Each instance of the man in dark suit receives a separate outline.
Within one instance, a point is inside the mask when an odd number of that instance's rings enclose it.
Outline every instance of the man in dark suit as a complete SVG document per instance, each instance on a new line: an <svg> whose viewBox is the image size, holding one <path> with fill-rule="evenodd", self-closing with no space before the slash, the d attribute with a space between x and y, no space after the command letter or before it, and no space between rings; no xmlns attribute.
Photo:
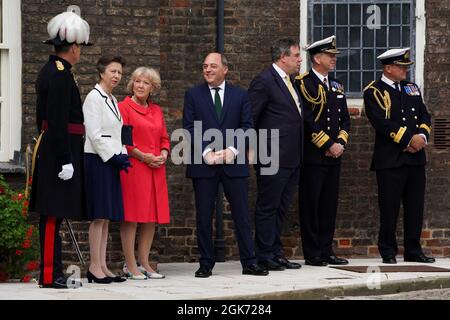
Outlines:
<svg viewBox="0 0 450 320"><path fill-rule="evenodd" d="M252 106L254 125L258 133L258 147L266 147L268 154L278 155L278 171L274 174L267 174L264 169L268 166L259 157L255 167L256 171L258 191L255 212L255 225L256 253L259 264L267 270L281 271L287 268L292 269L300 269L300 264L288 261L283 254L281 236L284 222L295 188L298 184L300 166L302 162L303 144L303 120L299 94L292 85L293 81L292 75L298 74L301 61L299 45L290 39L281 39L272 44L271 51L273 64L254 78L251 83L248 91ZM263 142L262 130L269 131L267 140ZM273 144L271 140L277 138L276 134L277 130L279 134L279 144ZM271 145L276 146L279 150L272 150ZM262 150L258 150L260 156Z"/></svg>
<svg viewBox="0 0 450 320"><path fill-rule="evenodd" d="M420 242L423 218L425 185L426 181L425 170L426 159L425 150L431 131L431 118L423 102L419 87L414 83L406 81L408 68L413 63L409 57L409 48L389 50L377 57L383 65L383 74L381 78L369 84L364 91L365 112L376 133L375 143L371 169L376 171L378 187L378 199L380 211L380 226L378 244L378 248L384 263L395 264L397 251L396 230L398 216L401 202L404 210L404 260L414 262L433 263L436 259L424 255Z"/></svg>
<svg viewBox="0 0 450 320"><path fill-rule="evenodd" d="M225 139L227 131L234 131L238 129L245 131L252 127L250 104L248 97L245 91L226 82L225 77L228 71L227 61L224 55L217 53L209 53L203 63L203 75L206 82L189 90L185 93L183 116L183 128L189 131L192 146L191 163L187 167L187 177L192 178L195 195L197 231L197 240L200 256L200 268L196 271L195 276L205 278L211 276L215 262L212 235L212 217L219 184L223 185L225 194L230 204L235 227L241 263L243 268L242 274L255 275L265 275L269 273L257 265L254 252L248 204L248 182L249 170L247 161L236 162L239 152L241 157L246 154L246 150L239 150L237 139ZM207 136L207 131L211 132L215 130L215 140Z"/></svg>
<svg viewBox="0 0 450 320"><path fill-rule="evenodd" d="M343 85L338 81L329 77L328 73L335 68L339 51L336 47L336 40L335 35L312 43L306 49L311 57L312 67L310 71L296 78L296 87L300 90L303 107L305 123L305 150L304 165L301 170L299 212L303 252L305 259L305 264L314 266L339 265L349 264L346 259L338 258L334 253L332 247L338 203L341 157L345 149L349 134L350 126L350 120Z"/></svg>

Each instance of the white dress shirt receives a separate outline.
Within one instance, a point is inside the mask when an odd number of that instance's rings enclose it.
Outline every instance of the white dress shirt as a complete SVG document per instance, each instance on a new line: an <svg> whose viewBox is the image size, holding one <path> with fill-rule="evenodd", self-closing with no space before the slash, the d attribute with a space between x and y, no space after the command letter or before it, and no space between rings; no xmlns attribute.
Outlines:
<svg viewBox="0 0 450 320"><path fill-rule="evenodd" d="M330 89L330 85L328 77L328 76L329 75L325 76L318 72L313 68L312 69L312 70L314 73L319 79L322 83L325 83L324 81L326 78L326 82L327 87L328 91Z"/></svg>
<svg viewBox="0 0 450 320"><path fill-rule="evenodd" d="M286 76L289 77L284 70L282 70L279 66L274 63L272 65L273 67L283 80L285 84L289 91L289 89L288 84L286 78ZM297 92L294 90L295 95L294 100L297 106L297 108L300 114L301 114L301 111L299 98ZM292 86L294 85L291 82Z"/></svg>
<svg viewBox="0 0 450 320"><path fill-rule="evenodd" d="M216 91L214 88L221 88L218 92L221 100L222 109L224 105L225 90L226 84L225 80L218 86L212 86L208 84L210 91L213 103L215 103L215 99ZM231 146L227 148L229 149L234 153L235 157L239 154L239 151L235 148ZM204 158L206 154L207 154L213 150L210 148L206 148L202 154Z"/></svg>

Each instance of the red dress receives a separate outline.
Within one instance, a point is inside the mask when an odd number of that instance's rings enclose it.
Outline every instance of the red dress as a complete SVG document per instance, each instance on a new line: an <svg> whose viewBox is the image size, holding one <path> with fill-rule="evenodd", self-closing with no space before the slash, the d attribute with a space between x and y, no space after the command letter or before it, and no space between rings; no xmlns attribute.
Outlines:
<svg viewBox="0 0 450 320"><path fill-rule="evenodd" d="M142 223L155 222L161 224L168 224L170 219L169 210L168 191L166 177L166 169L164 165L159 168L151 168L146 164L133 157L130 156L132 167L128 169L129 173L121 171L121 178L124 207L124 217L126 222L135 222ZM136 148L145 153L151 153L158 157L163 149L170 150L170 143L162 112L159 106L150 102L147 108L141 106L135 103L130 97L126 97L123 101L119 103L119 108L123 118L124 124L133 125L133 140L134 146L127 148L129 155L134 148Z"/></svg>

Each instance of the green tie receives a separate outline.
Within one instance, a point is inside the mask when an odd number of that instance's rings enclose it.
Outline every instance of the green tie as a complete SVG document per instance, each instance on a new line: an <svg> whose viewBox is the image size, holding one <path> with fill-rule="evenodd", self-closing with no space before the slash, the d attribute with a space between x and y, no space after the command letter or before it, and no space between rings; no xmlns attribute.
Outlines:
<svg viewBox="0 0 450 320"><path fill-rule="evenodd" d="M215 96L214 102L217 115L219 119L221 118L222 104L221 99L219 94L219 90L222 88L217 87L216 88L212 88L216 91Z"/></svg>

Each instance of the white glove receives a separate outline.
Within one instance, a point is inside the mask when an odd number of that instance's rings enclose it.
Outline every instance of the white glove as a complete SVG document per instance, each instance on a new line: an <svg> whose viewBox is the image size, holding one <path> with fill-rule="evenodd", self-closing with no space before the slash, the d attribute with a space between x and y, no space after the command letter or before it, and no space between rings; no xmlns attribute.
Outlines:
<svg viewBox="0 0 450 320"><path fill-rule="evenodd" d="M72 164L71 163L62 166L62 170L58 175L59 178L66 181L67 180L71 179L73 177L74 169Z"/></svg>

